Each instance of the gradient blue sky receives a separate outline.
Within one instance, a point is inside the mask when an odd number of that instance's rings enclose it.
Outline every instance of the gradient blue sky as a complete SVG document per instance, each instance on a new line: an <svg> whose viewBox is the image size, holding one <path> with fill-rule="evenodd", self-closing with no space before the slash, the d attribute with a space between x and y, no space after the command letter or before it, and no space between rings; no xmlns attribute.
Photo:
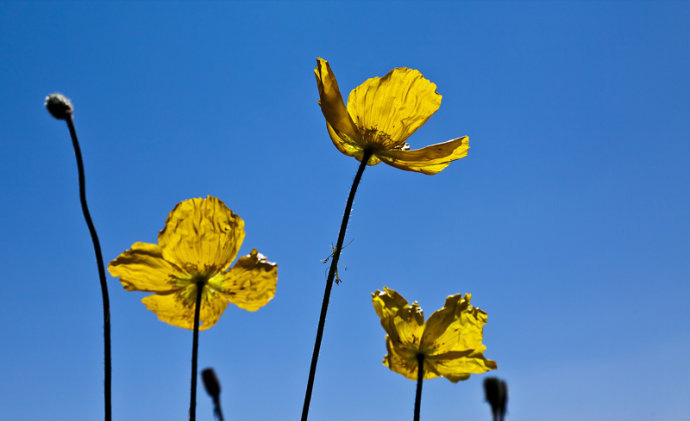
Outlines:
<svg viewBox="0 0 690 421"><path fill-rule="evenodd" d="M3 264L0 362L0 421L98 420L102 413L101 302L92 248L79 206L75 162L65 125L49 116L41 104L46 95L59 90L72 99L86 166L89 203L108 261L137 241L154 242L170 210L181 200L215 194L247 222L242 255L255 247L280 265L276 299L255 314L230 306L216 326L200 335L200 367L214 366L221 380L227 420L282 420L299 418L326 271L320 260L329 254L357 163L331 146L319 107L313 72L316 57L328 58L344 94L365 80L402 65L420 70L444 95L440 110L409 141L414 148L469 134L470 155L432 177L379 165L366 170L354 207L341 269L342 284L334 288L311 410L311 420L396 420L411 419L415 384L383 367L384 334L370 302L370 293L386 284L431 313L450 294L467 291L490 318L485 330L486 355L499 363L498 375L510 384L509 420L539 421L690 420L690 241L690 2L562 2L354 3L30 2L0 1L0 196L0 252ZM163 324L139 302L145 294L124 291L117 280L109 278L112 307L114 419L132 421L186 419L192 332ZM442 378L425 382L421 416L426 420L489 420L479 375L455 385ZM211 402L199 391L199 418L211 420Z"/></svg>

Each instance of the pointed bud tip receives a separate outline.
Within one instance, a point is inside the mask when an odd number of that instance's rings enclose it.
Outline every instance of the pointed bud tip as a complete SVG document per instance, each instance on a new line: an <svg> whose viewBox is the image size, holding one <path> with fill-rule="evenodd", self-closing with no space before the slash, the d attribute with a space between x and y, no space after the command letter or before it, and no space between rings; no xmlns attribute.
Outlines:
<svg viewBox="0 0 690 421"><path fill-rule="evenodd" d="M58 93L54 93L46 97L45 101L45 105L50 114L55 118L61 120L66 120L70 118L73 112L73 107L69 99L63 95Z"/></svg>

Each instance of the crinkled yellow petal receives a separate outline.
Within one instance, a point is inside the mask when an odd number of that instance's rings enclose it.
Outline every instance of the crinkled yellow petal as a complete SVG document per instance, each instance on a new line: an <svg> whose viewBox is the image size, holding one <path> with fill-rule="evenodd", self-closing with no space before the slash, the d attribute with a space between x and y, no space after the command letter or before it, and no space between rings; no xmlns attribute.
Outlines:
<svg viewBox="0 0 690 421"><path fill-rule="evenodd" d="M153 244L138 242L132 245L131 249L124 252L115 259L109 263L108 269L111 275L118 278L126 290L130 291L167 292L177 289L176 280L189 276L174 264L166 260L162 256L160 246Z"/></svg>
<svg viewBox="0 0 690 421"><path fill-rule="evenodd" d="M424 329L424 318L422 310L416 302L410 306L406 300L398 293L391 289L385 287L383 292L377 290L372 296L372 300L375 310L381 321L381 325L388 334L391 340L396 343L419 347Z"/></svg>
<svg viewBox="0 0 690 421"><path fill-rule="evenodd" d="M341 152L349 154L343 150L345 144L355 147L360 143L360 135L358 130L351 118L345 105L335 77L327 61L318 57L317 62L317 66L315 70L316 80L320 98L319 103L323 114L329 126L329 133L334 144Z"/></svg>
<svg viewBox="0 0 690 421"><path fill-rule="evenodd" d="M382 78L377 77L369 79L351 92L348 98L347 109L356 126L364 133L369 133L365 137L370 141L381 145L387 148L402 147L406 139L427 121L440 106L442 96L436 92L436 85L423 77L419 71L406 68L395 68Z"/></svg>
<svg viewBox="0 0 690 421"><path fill-rule="evenodd" d="M142 302L146 305L148 309L154 312L158 317L162 321L175 326L187 329L193 329L196 294L196 284L189 284L187 287L169 294L156 294L143 298ZM202 303L200 311L200 330L205 330L215 325L226 308L228 303L221 293L210 288L206 287L202 293Z"/></svg>
<svg viewBox="0 0 690 421"><path fill-rule="evenodd" d="M434 312L427 321L422 339L423 347L430 350L430 355L438 355L453 352L460 352L471 351L480 353L486 349L482 343L483 335L483 327L487 320L487 314L481 310L470 305L471 294L467 294L464 298L460 293L448 297L443 308Z"/></svg>
<svg viewBox="0 0 690 421"><path fill-rule="evenodd" d="M382 161L394 167L405 170L418 172L430 175L436 174L448 166L450 162L467 156L469 145L469 141L467 136L432 145L416 150L386 150L378 151L376 154Z"/></svg>
<svg viewBox="0 0 690 421"><path fill-rule="evenodd" d="M254 248L249 255L239 258L235 265L224 275L218 284L211 283L211 286L221 292L228 301L243 309L250 311L255 311L267 304L275 295L277 279L277 265L269 261Z"/></svg>
<svg viewBox="0 0 690 421"><path fill-rule="evenodd" d="M338 135L331 125L327 123L327 127L329 135L333 143L340 152L346 155L354 157L361 162L364 153L364 149L358 145L354 145L346 141ZM367 165L371 166L379 163L382 161L375 155L371 155L368 161L367 160Z"/></svg>
<svg viewBox="0 0 690 421"><path fill-rule="evenodd" d="M479 374L497 368L496 362L485 358L481 352L461 351L457 351L438 355L433 355L427 356L426 360L429 366L440 375L455 383L459 381L468 379L471 374Z"/></svg>
<svg viewBox="0 0 690 421"><path fill-rule="evenodd" d="M401 374L407 378L413 380L417 380L418 372L418 362L416 357L418 350L399 344L394 343L387 335L386 347L388 352L383 361L383 364L395 372ZM425 359L424 366L424 379L429 379L441 376L436 371L434 367L428 364Z"/></svg>
<svg viewBox="0 0 690 421"><path fill-rule="evenodd" d="M159 233L158 240L164 258L175 263L189 273L204 273L210 275L223 271L229 267L232 261L236 256L244 237L244 223L242 219L231 211L221 200L209 195L206 199L198 198L190 199L179 203L170 213L167 219L165 228Z"/></svg>

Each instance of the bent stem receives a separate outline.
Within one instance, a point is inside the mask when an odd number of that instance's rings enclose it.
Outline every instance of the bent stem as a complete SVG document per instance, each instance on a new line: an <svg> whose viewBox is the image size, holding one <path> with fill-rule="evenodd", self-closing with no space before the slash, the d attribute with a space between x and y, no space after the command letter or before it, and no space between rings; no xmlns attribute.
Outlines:
<svg viewBox="0 0 690 421"><path fill-rule="evenodd" d="M421 402L422 386L424 374L424 368L423 370L424 362L424 354L417 354L418 370L415 401L414 410L414 421L420 421L420 410Z"/></svg>
<svg viewBox="0 0 690 421"><path fill-rule="evenodd" d="M69 130L77 162L78 172L80 201L84 218L88 227L96 257L101 288L103 307L103 326L104 348L104 413L105 421L111 421L111 359L110 316L109 297L102 254L99 239L89 211L86 199L85 180L85 174L81 152L77 135L72 115L65 119Z"/></svg>
<svg viewBox="0 0 690 421"><path fill-rule="evenodd" d="M196 400L197 378L198 345L199 325L201 301L203 288L205 283L201 282L197 284L197 291L195 303L193 334L192 362L191 375L189 419L191 421L196 421Z"/></svg>
<svg viewBox="0 0 690 421"><path fill-rule="evenodd" d="M339 234L335 248L333 252L331 263L328 274L317 331L316 338L310 368L301 421L307 421L315 374L318 359L322 340L329 300L340 255L356 191L367 163L372 154L371 150L365 150L359 165L358 170L353 181L343 216Z"/></svg>

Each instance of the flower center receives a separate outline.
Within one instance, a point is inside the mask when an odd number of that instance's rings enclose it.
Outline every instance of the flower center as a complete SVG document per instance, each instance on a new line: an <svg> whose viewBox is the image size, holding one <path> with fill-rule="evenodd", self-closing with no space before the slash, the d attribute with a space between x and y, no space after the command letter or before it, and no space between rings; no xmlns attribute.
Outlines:
<svg viewBox="0 0 690 421"><path fill-rule="evenodd" d="M376 149L399 150L403 150L407 147L410 147L403 141L392 139L389 134L379 130L375 127L371 128L363 129L362 137L364 142L367 147L372 147Z"/></svg>

